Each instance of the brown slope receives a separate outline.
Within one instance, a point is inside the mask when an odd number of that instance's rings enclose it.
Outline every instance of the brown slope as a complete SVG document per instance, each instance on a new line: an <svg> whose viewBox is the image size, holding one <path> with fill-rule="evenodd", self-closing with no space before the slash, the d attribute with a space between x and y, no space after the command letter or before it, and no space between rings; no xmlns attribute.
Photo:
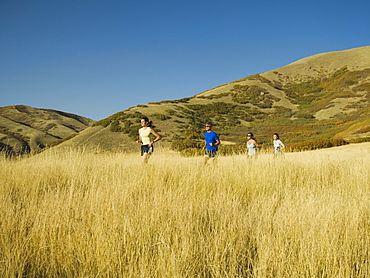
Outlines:
<svg viewBox="0 0 370 278"><path fill-rule="evenodd" d="M91 125L94 121L90 119L76 115L59 111L48 109L40 109L22 105L16 105L12 106L0 107L0 150L6 151L12 154L21 154L39 150L55 142L73 134L76 134Z"/></svg>

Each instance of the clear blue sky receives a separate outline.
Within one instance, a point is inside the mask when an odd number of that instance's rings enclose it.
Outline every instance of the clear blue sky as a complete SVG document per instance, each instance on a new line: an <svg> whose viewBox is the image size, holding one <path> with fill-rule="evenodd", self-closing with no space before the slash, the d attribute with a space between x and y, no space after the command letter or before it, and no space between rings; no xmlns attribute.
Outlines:
<svg viewBox="0 0 370 278"><path fill-rule="evenodd" d="M57 0L0 0L0 106L22 104L40 108L48 108L64 111L99 120L138 104L145 104L149 102L185 98L226 83L254 74L271 70L318 53L341 50L370 45L370 0L309 1L245 0L180 1L106 0Z"/></svg>

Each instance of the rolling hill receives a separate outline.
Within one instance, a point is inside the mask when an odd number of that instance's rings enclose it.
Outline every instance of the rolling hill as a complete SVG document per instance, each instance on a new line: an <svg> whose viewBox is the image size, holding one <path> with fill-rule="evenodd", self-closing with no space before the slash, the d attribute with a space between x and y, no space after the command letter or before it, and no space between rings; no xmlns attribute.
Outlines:
<svg viewBox="0 0 370 278"><path fill-rule="evenodd" d="M339 139L358 141L367 140L370 135L370 46L320 54L305 58L275 70L246 77L217 87L184 99L160 101L137 106L115 114L95 123L64 144L99 146L102 150L117 151L136 150L134 142L137 136L140 119L143 115L148 116L154 123L164 139L159 143L163 146L169 146L178 151L199 146L202 140L202 129L206 121L212 121L215 125L214 130L220 134L223 143L241 146L245 141L247 132L253 132L259 142L265 145L271 144L271 133L278 132L286 144L315 144L324 140Z"/></svg>
<svg viewBox="0 0 370 278"><path fill-rule="evenodd" d="M90 119L76 115L59 111L48 109L39 109L23 105L15 105L13 106L0 107L0 151L4 151L11 155L22 154L37 151L51 145L55 144L61 140L71 137L91 125L94 121Z"/></svg>
<svg viewBox="0 0 370 278"><path fill-rule="evenodd" d="M92 126L85 128L91 121L79 128L70 129L71 133L78 135L62 143L61 146L94 146L106 151L136 151L138 147L134 142L137 138L140 120L144 114L154 122L156 129L164 138L157 144L180 151L196 148L202 145L202 131L205 121L214 122L214 130L220 134L223 145L235 145L237 149L244 144L247 132L253 132L260 143L265 146L271 145L271 137L274 132L278 132L285 143L291 146L297 145L314 146L321 146L323 141L338 140L355 141L367 141L370 137L370 46L319 54L305 58L275 70L250 76L225 84L190 97L177 100L163 100L133 107L96 122ZM63 138L64 135L51 132L55 128L47 129L43 135L51 142L54 138ZM30 139L30 145L36 146L41 145L37 139Z"/></svg>

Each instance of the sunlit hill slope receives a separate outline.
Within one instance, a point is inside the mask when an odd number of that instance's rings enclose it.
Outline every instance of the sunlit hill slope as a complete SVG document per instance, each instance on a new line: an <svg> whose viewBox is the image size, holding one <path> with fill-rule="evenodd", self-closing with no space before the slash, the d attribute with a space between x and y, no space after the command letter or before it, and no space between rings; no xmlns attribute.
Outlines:
<svg viewBox="0 0 370 278"><path fill-rule="evenodd" d="M207 121L212 121L223 142L230 144L243 144L247 132L252 131L261 143L270 143L272 133L279 132L287 144L293 144L333 139L360 140L370 136L370 46L342 51L319 54L298 61L278 69L237 80L184 99L162 101L136 106L99 121L64 144L85 145L94 145L106 150L121 151L133 149L141 115L148 116L155 124L157 129L164 137L161 144L179 150L200 145L203 124Z"/></svg>
<svg viewBox="0 0 370 278"><path fill-rule="evenodd" d="M220 134L223 145L233 145L237 148L245 142L247 132L253 132L262 146L271 145L271 133L278 132L288 146L300 145L315 146L326 140L367 141L370 137L370 46L352 49L319 54L305 58L283 67L268 72L252 75L186 98L175 100L165 100L136 106L101 120L88 127L94 121L77 116L66 117L66 113L54 112L53 116L45 116L48 110L38 110L37 114L32 114L31 109L24 106L5 107L0 110L2 133L1 143L31 149L40 148L58 139L64 138L63 146L93 146L108 151L136 151L137 131L140 127L140 118L144 115L150 118L163 138L158 145L169 147L177 151L199 147L202 143L202 131L205 121L214 122L214 130ZM24 118L14 120L3 113L7 111L16 111L16 115ZM16 132L23 136L15 138ZM69 139L69 135L77 135Z"/></svg>
<svg viewBox="0 0 370 278"><path fill-rule="evenodd" d="M5 151L10 154L21 154L39 150L51 145L63 139L67 139L72 136L77 134L93 123L93 120L76 115L59 111L48 109L38 109L23 105L13 105L15 106L0 107L0 151Z"/></svg>

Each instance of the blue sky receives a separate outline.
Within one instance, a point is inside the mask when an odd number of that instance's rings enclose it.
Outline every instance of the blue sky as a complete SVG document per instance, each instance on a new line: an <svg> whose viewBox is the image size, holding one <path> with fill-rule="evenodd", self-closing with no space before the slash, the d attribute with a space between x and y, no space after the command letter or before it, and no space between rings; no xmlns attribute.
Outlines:
<svg viewBox="0 0 370 278"><path fill-rule="evenodd" d="M138 104L189 97L215 87L250 75L275 69L305 57L320 53L347 49L370 45L370 0L311 1L241 0L186 1L100 0L65 0L61 1L47 0L1 0L0 5L0 106L22 104L40 108L48 108L64 111L99 120Z"/></svg>

